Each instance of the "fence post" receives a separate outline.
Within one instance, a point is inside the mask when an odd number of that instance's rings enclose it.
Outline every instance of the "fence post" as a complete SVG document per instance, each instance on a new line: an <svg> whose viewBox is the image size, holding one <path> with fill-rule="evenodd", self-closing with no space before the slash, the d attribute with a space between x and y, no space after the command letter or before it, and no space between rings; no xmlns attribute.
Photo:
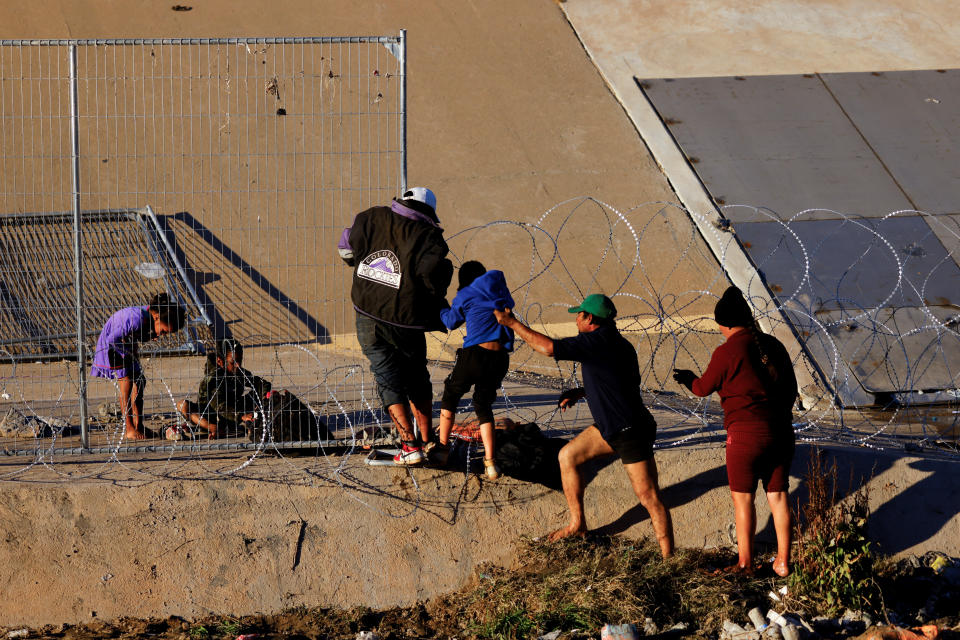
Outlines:
<svg viewBox="0 0 960 640"><path fill-rule="evenodd" d="M81 433L81 443L84 449L89 448L87 405L86 367L84 324L81 235L80 158L77 83L77 44L71 44L69 48L70 107L73 203L74 225L74 260L76 327L77 331L77 356L79 385L78 389Z"/></svg>
<svg viewBox="0 0 960 640"><path fill-rule="evenodd" d="M406 29L401 29L399 39L399 48L400 54L399 59L401 75L401 80L399 94L401 125L401 177L400 194L406 193L407 187L407 99L406 95L407 91Z"/></svg>

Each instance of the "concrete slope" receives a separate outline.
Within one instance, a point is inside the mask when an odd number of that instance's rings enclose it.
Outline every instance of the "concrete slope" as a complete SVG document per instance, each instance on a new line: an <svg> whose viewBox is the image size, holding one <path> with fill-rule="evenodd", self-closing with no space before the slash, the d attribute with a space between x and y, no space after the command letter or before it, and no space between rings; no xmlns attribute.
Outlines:
<svg viewBox="0 0 960 640"><path fill-rule="evenodd" d="M578 41L558 5L552 1L459 3L322 0L282 0L274 2L216 0L193 3L191 11L173 11L170 4L43 0L25 7L7 4L0 7L0 38L184 37L369 35L392 34L407 28L409 50L408 107L409 183L430 185L439 195L438 212L447 234L500 219L533 222L552 205L577 196L593 196L624 210L645 202L675 202L672 191L617 102ZM328 292L313 292L312 274L268 272L272 280L290 299L307 301L345 295L341 280L349 277L349 270L341 269L332 249L317 253L318 266L329 271ZM234 237L239 229L256 230L256 224L237 221L235 212L212 213L204 202L177 204L188 210L215 234L226 236L241 259L256 265L256 248ZM516 263L517 244L507 241L483 246L484 260L507 270ZM339 317L318 319L333 335L349 329ZM679 277L694 286L701 278L681 264ZM348 224L354 211L339 211L334 226ZM173 185L180 179L174 166L165 182ZM317 317L325 312L314 305L307 309Z"/></svg>
<svg viewBox="0 0 960 640"><path fill-rule="evenodd" d="M561 5L584 43L605 71L615 65L641 78L667 78L740 75L757 75L949 68L955 66L960 52L960 25L948 18L956 9L950 0L816 0L808 2L785 0L735 2L731 0L656 0L640 3L629 0L569 0Z"/></svg>
<svg viewBox="0 0 960 640"><path fill-rule="evenodd" d="M509 563L518 536L539 536L565 523L565 503L561 492L507 478L492 484L461 472L367 467L358 456L261 461L232 476L215 478L215 471L235 468L243 459L225 457L200 463L160 462L138 468L158 475L158 480L115 465L100 478L59 484L55 476L4 486L0 494L0 574L5 594L0 601L0 625L10 627L133 616L193 616L268 612L296 606L383 607L409 604L460 588L480 562ZM960 516L944 506L960 488L953 464L870 451L835 451L842 483L850 475L856 480L871 474L871 536L887 552L919 554L932 549L960 555ZM662 450L656 454L665 501L672 511L678 544L689 547L729 546L734 513L725 482L723 448L716 445ZM652 536L646 512L638 504L619 462L601 464L586 491L587 522L601 533ZM758 499L759 540L768 545L775 539L764 499ZM810 448L799 447L790 488L796 497ZM176 479L199 472L202 465L207 481ZM930 495L941 496L936 502L917 508Z"/></svg>

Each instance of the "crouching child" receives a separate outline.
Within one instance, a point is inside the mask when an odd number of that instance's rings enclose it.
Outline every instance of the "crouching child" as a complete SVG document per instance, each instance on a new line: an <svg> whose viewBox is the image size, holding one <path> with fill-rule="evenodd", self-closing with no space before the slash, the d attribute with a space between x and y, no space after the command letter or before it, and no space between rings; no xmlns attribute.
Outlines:
<svg viewBox="0 0 960 640"><path fill-rule="evenodd" d="M236 435L250 431L255 423L258 415L263 415L263 400L271 390L271 383L242 368L243 346L234 339L223 339L217 343L215 353L209 354L205 367L205 375L199 386L197 403L185 398L176 406L181 415L194 425L206 431L210 439L230 434Z"/></svg>

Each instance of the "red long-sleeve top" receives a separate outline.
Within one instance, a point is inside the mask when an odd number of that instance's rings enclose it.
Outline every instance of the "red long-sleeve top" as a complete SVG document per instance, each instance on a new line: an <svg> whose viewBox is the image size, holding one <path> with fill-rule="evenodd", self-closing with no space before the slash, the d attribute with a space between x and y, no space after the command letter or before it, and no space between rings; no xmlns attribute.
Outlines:
<svg viewBox="0 0 960 640"><path fill-rule="evenodd" d="M749 358L749 350L754 338L749 330L744 329L731 336L713 352L709 365L702 375L693 381L692 392L698 396L705 397L715 391L719 394L724 415L724 426L729 430L732 425L765 423L774 428L789 427L792 421L791 416L792 407L797 395L797 384L790 357L783 345L775 337L758 332L761 345L778 372L778 382L765 384Z"/></svg>

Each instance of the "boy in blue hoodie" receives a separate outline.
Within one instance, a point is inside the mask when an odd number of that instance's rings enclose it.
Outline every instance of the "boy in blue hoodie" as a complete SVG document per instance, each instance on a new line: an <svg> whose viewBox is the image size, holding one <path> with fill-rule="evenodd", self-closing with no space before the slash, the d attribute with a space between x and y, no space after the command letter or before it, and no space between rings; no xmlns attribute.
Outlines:
<svg viewBox="0 0 960 640"><path fill-rule="evenodd" d="M493 313L494 309L512 308L514 303L502 272L498 270L487 271L479 261L467 261L459 268L459 288L450 308L440 311L441 320L447 328L452 330L466 322L466 335L462 349L457 350L454 368L444 382L439 429L440 452L447 449L458 403L470 388L474 387L473 404L476 412L485 453L484 461L485 475L492 480L497 479L501 473L495 463L495 439L492 406L509 367L509 352L513 350L514 331L500 325Z"/></svg>

